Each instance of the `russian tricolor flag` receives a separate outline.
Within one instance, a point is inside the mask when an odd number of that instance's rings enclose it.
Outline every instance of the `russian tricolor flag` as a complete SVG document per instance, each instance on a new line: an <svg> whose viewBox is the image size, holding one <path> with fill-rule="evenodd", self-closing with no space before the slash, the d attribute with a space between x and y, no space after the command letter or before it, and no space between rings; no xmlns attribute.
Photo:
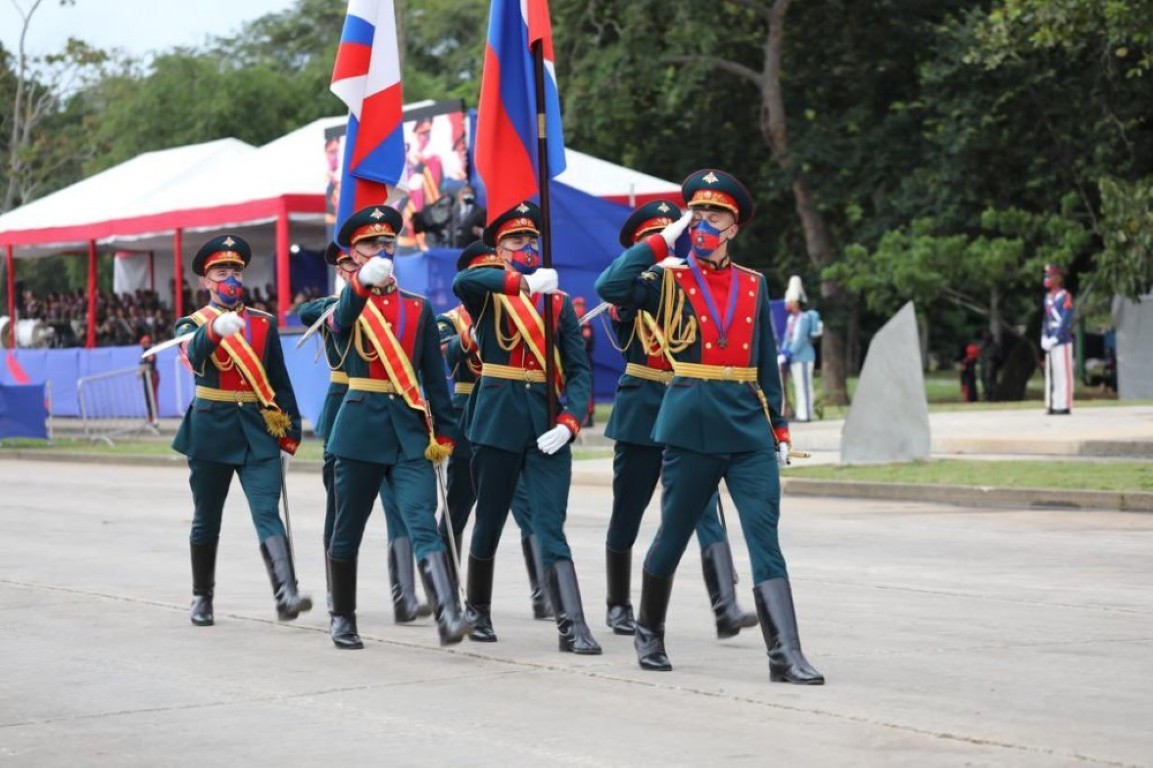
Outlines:
<svg viewBox="0 0 1153 768"><path fill-rule="evenodd" d="M493 0L490 11L488 34L477 121L475 159L478 173L485 187L489 222L520 202L538 194L537 106L532 45L537 40L543 41L545 80L545 119L548 142L548 171L551 179L565 170L565 157L558 88L556 81L548 0Z"/></svg>
<svg viewBox="0 0 1153 768"><path fill-rule="evenodd" d="M394 0L349 0L330 88L347 106L350 112L346 136L337 228L355 211L367 206L385 202L389 193L388 187L397 185L405 169L403 125L403 103Z"/></svg>

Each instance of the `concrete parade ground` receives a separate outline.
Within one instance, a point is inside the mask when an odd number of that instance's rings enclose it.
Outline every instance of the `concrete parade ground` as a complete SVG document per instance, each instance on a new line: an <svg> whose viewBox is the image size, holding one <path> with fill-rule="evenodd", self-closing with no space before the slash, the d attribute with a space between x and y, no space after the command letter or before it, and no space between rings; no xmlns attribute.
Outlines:
<svg viewBox="0 0 1153 768"><path fill-rule="evenodd" d="M756 628L726 642L716 640L694 542L678 574L667 630L673 673L647 673L637 668L631 638L612 636L604 626L603 542L612 490L602 486L573 486L568 527L590 624L606 652L597 658L560 654L553 623L532 620L518 536L510 522L498 556L493 616L500 643L439 647L431 618L395 626L388 597L384 517L375 514L360 554L359 626L367 646L360 652L337 652L327 636L321 539L323 496L320 478L293 471L289 478L299 578L318 606L294 623L276 623L270 588L238 481L226 507L217 574L215 627L195 628L188 622L190 497L186 468L21 461L0 461L0 766L489 765L1010 766L1153 765L1153 515L1112 512L956 508L925 503L785 497L782 525L806 654L829 682L815 689L770 683L762 640ZM742 604L753 609L747 553L730 509ZM656 504L644 522L634 564L634 604L639 603L641 555L655 531Z"/></svg>

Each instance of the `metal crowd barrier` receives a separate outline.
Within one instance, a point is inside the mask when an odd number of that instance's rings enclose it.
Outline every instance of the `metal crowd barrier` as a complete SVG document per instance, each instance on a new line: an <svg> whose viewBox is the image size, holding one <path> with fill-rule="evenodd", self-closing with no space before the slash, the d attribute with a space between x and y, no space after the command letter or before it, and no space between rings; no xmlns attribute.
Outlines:
<svg viewBox="0 0 1153 768"><path fill-rule="evenodd" d="M133 434L148 433L159 436L159 421L152 370L147 366L120 369L77 379L77 396L85 437L93 442L101 441L113 446L115 438Z"/></svg>

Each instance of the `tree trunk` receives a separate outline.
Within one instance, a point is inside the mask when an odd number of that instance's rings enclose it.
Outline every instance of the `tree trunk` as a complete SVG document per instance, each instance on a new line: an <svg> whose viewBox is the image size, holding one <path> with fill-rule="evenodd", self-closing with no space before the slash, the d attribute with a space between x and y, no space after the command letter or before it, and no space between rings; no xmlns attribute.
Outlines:
<svg viewBox="0 0 1153 768"><path fill-rule="evenodd" d="M761 78L762 104L760 125L763 138L779 166L792 174L795 209L802 225L808 257L819 270L834 263L835 255L828 228L818 207L807 177L790 154L788 145L787 124L780 79L785 16L792 0L775 0L769 13L769 28L764 48L764 70ZM846 332L851 297L841 284L835 281L821 280L821 295L825 302L823 307L826 329L823 337L822 384L826 404L845 405L848 401L846 381L849 360Z"/></svg>

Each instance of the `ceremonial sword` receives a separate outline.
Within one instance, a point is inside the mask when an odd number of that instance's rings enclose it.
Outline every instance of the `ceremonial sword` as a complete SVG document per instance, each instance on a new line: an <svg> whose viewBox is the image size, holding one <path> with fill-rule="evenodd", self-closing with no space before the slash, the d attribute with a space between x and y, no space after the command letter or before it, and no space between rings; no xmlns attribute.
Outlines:
<svg viewBox="0 0 1153 768"><path fill-rule="evenodd" d="M292 563L296 562L294 550L294 544L291 526L288 496L286 478L289 458L282 452L280 459L281 471L281 498L284 514L284 520L289 551L292 558Z"/></svg>
<svg viewBox="0 0 1153 768"><path fill-rule="evenodd" d="M301 336L297 343L295 348L299 349L307 338L319 329L322 324L335 312L337 306L337 302L333 302L331 306L322 313L321 315Z"/></svg>
<svg viewBox="0 0 1153 768"><path fill-rule="evenodd" d="M145 358L153 356L166 349L171 347L176 346L189 340L195 335L195 331L182 334L174 338L151 347L141 354L141 358Z"/></svg>

